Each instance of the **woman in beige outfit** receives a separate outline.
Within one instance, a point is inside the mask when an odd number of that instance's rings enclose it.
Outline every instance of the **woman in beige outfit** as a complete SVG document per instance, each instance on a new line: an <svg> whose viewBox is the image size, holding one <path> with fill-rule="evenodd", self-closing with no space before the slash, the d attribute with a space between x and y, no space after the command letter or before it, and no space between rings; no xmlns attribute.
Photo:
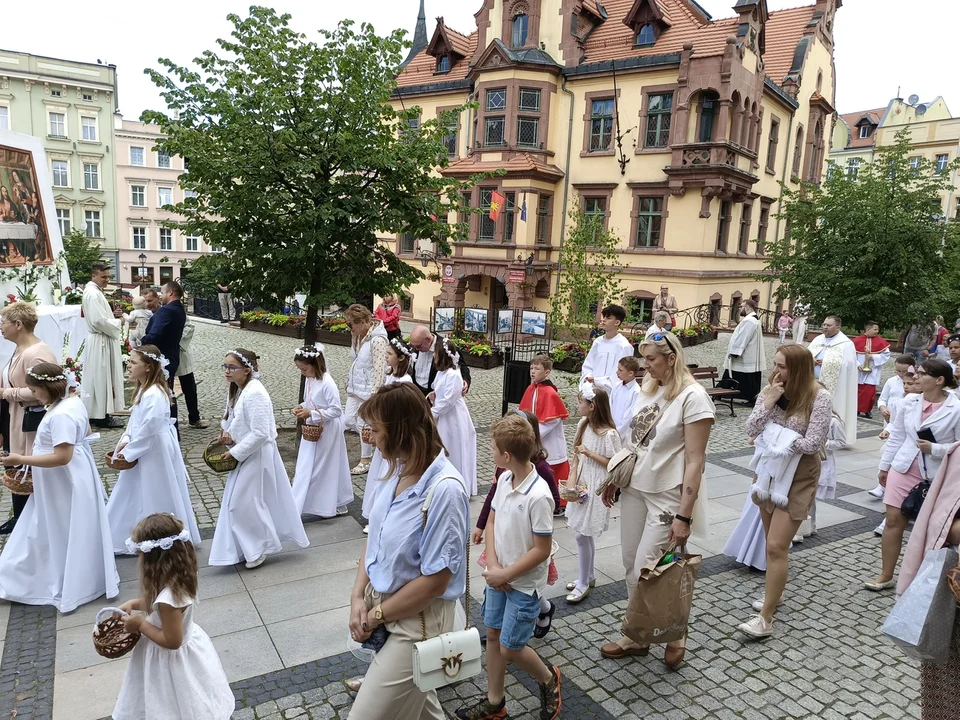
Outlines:
<svg viewBox="0 0 960 720"><path fill-rule="evenodd" d="M0 332L5 339L16 345L13 356L3 367L0 377L0 394L3 406L2 416L7 422L0 430L4 440L3 447L11 453L27 455L32 454L35 432L23 432L25 415L30 414L31 427L37 427L40 417L33 417L34 412L42 417L42 410L30 410L41 406L26 383L26 372L39 362L57 363L58 361L51 348L33 334L39 318L34 305L23 302L14 302L1 310ZM0 527L0 534L7 534L11 532L25 505L29 496L13 494L14 516Z"/></svg>

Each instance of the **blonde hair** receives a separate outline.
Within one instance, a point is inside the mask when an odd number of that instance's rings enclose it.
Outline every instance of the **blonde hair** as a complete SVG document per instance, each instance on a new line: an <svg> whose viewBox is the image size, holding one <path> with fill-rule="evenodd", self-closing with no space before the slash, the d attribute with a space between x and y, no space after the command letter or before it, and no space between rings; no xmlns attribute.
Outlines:
<svg viewBox="0 0 960 720"><path fill-rule="evenodd" d="M0 315L12 322L20 322L26 331L33 332L38 322L38 314L33 304L21 301L16 301L7 306L0 311Z"/></svg>
<svg viewBox="0 0 960 720"><path fill-rule="evenodd" d="M784 357L788 372L788 378L784 386L783 396L787 398L789 404L785 413L786 418L794 416L806 423L809 419L817 395L823 387L815 378L813 356L804 346L792 343L778 346L775 350L775 354L780 352ZM763 393L770 387L778 371L774 369L767 386L760 392Z"/></svg>
<svg viewBox="0 0 960 720"><path fill-rule="evenodd" d="M196 554L192 541L175 541L169 549L155 548L148 552L138 552L138 564L141 586L142 610L150 612L157 597L166 587L170 589L176 601L181 602L196 597L198 590L198 568ZM159 540L180 534L184 528L184 523L173 515L165 513L156 513L143 518L132 530L131 539L138 543L150 540Z"/></svg>
<svg viewBox="0 0 960 720"><path fill-rule="evenodd" d="M344 313L344 319L348 324L363 323L370 323L373 317L373 315L367 307L359 304L351 304Z"/></svg>
<svg viewBox="0 0 960 720"><path fill-rule="evenodd" d="M665 332L660 340L653 340L649 336L642 341L639 347L642 355L646 347L652 347L656 353L668 357L672 355L676 358L672 365L668 365L668 376L663 382L663 386L666 390L666 399L671 401L676 398L685 387L696 382L689 370L685 365L682 347L678 339L670 332ZM646 395L655 395L659 389L660 383L648 372L644 375L641 385L641 391Z"/></svg>
<svg viewBox="0 0 960 720"><path fill-rule="evenodd" d="M538 447L537 438L527 419L516 415L506 415L493 424L491 431L491 435L496 448L502 453L508 453L517 460L524 462L534 462Z"/></svg>
<svg viewBox="0 0 960 720"><path fill-rule="evenodd" d="M157 357L162 357L160 350L156 346L147 344L133 349L140 359L148 365L149 373L143 381L138 380L135 387L132 405L137 405L147 390L154 386L159 386L168 397L170 392L164 369L158 361L147 355L153 355Z"/></svg>

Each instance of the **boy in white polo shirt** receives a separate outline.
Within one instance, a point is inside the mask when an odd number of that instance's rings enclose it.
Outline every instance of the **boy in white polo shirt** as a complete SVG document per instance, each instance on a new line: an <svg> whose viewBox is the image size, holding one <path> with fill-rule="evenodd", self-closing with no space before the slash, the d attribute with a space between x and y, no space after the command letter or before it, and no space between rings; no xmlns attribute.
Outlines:
<svg viewBox="0 0 960 720"><path fill-rule="evenodd" d="M541 720L556 720L561 710L561 673L557 667L548 667L527 644L532 636L540 610L540 596L545 592L552 543L554 502L546 481L540 478L530 460L536 451L536 440L531 426L524 418L511 414L498 421L492 428L492 446L494 463L506 469L498 482L486 528L486 586L482 611L487 633L488 696L475 705L458 709L455 716L461 720L500 720L507 717L504 688L507 663L513 663L533 676L540 686Z"/></svg>

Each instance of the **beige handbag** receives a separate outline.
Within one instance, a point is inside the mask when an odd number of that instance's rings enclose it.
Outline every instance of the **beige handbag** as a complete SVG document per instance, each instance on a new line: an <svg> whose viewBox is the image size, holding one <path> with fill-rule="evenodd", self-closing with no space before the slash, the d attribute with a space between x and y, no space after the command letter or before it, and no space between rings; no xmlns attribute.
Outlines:
<svg viewBox="0 0 960 720"><path fill-rule="evenodd" d="M481 674L482 648L478 629L470 626L470 541L469 532L466 540L466 591L465 602L466 622L464 630L455 630L427 640L425 614L420 612L422 640L413 646L413 679L416 686L424 693ZM458 480L451 477L438 480L428 493L422 508L424 529L427 522L427 515L436 486L445 479Z"/></svg>
<svg viewBox="0 0 960 720"><path fill-rule="evenodd" d="M597 489L596 494L600 497L609 485L622 489L630 486L638 456L637 451L625 446L613 456L608 463L606 477ZM637 443L635 447L644 447L644 443L663 416L666 410L673 402L669 401L661 408Z"/></svg>

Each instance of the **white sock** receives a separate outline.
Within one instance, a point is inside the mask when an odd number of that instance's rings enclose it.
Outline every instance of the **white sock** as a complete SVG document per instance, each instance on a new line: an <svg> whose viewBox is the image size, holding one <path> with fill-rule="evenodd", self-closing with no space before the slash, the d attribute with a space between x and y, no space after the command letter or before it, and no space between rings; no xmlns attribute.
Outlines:
<svg viewBox="0 0 960 720"><path fill-rule="evenodd" d="M545 617L547 613L549 613L551 605L550 601L544 597L540 597L540 616L536 622L536 626L545 627L549 625L551 621L549 618Z"/></svg>

